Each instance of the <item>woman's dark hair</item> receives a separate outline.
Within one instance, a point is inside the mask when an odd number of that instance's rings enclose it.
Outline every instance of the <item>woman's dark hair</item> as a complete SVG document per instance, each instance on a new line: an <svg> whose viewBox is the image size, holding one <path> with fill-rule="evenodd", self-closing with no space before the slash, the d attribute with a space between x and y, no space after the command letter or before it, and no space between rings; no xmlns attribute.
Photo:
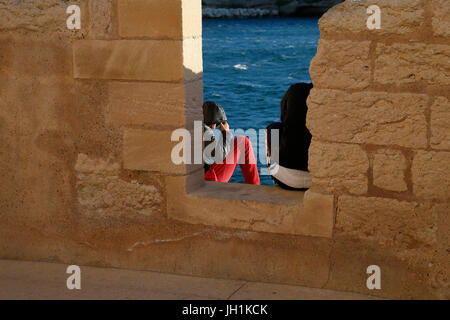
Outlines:
<svg viewBox="0 0 450 320"><path fill-rule="evenodd" d="M284 96L281 102L281 122L282 124L280 132L280 156L279 161L281 165L287 168L308 171L308 152L312 137L306 125L306 117L308 109L306 102L313 85L310 83L297 83L290 87Z"/></svg>
<svg viewBox="0 0 450 320"><path fill-rule="evenodd" d="M222 123L227 121L227 118L224 109L218 103L210 101L208 101L203 104L203 114L204 122L206 125L210 125Z"/></svg>

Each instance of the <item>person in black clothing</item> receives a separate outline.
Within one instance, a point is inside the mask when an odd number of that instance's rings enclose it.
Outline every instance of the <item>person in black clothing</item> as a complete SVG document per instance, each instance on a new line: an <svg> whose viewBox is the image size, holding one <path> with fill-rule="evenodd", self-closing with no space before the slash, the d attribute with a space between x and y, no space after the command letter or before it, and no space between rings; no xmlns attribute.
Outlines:
<svg viewBox="0 0 450 320"><path fill-rule="evenodd" d="M276 122L269 125L266 129L267 134L268 166L275 184L287 189L307 189L311 187L311 178L308 169L308 154L312 136L306 125L306 117L308 109L306 102L313 85L309 83L299 83L291 86L284 96L281 102L281 122ZM279 149L275 150L271 150L272 129L279 129Z"/></svg>

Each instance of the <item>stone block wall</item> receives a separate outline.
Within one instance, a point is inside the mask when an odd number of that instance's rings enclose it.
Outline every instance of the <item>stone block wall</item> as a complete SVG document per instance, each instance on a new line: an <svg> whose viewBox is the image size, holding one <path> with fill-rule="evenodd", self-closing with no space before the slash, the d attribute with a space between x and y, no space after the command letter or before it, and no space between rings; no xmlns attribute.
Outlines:
<svg viewBox="0 0 450 320"><path fill-rule="evenodd" d="M309 99L308 125L314 137L309 157L314 188L305 193L286 193L268 186L257 189L235 186L202 188L202 167L173 165L170 158L172 130L182 127L192 128L192 120L201 119L202 86L201 0L71 0L81 8L81 30L67 30L67 3L57 0L0 1L0 221L0 258L51 261L55 262L295 284L351 291L393 298L448 298L449 190L449 74L448 5L446 1L349 1L330 10L320 22L322 39L310 71L315 86ZM382 30L365 30L366 7L375 2L383 11ZM367 290L367 266L377 264L382 269L382 290ZM193 194L188 191L198 188L202 190Z"/></svg>
<svg viewBox="0 0 450 320"><path fill-rule="evenodd" d="M308 101L309 110L307 124L314 136L310 151L310 165L314 191L334 195L336 200L336 220L333 238L336 246L332 256L332 263L358 264L371 260L389 273L396 269L392 266L393 260L401 261L414 278L405 281L420 282L434 289L443 296L449 293L449 238L441 235L448 233L448 217L450 213L450 150L448 145L450 116L450 53L449 22L450 2L443 0L410 0L348 1L329 10L320 20L321 39L316 57L312 61L310 71L314 87ZM381 29L369 30L366 24L368 16L366 9L371 5L378 5L381 11ZM342 272L330 273L334 285L342 284ZM357 244L364 244L361 248L351 246ZM377 256L376 252L383 252L382 256Z"/></svg>

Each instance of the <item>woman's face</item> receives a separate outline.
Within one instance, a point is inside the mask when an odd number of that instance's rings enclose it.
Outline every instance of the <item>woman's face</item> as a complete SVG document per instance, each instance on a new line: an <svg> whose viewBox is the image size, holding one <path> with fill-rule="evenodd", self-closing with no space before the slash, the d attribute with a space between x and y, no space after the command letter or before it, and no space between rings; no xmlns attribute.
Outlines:
<svg viewBox="0 0 450 320"><path fill-rule="evenodd" d="M212 128L210 129L214 129L212 130L216 129L216 124L212 124L210 127Z"/></svg>

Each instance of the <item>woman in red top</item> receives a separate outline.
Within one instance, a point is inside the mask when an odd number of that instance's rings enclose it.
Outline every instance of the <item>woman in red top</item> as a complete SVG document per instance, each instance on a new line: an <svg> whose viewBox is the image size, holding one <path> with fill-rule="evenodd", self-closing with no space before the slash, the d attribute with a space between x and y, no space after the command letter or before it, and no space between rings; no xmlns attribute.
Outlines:
<svg viewBox="0 0 450 320"><path fill-rule="evenodd" d="M232 176L238 164L242 171L245 183L259 185L260 182L257 165L251 142L248 138L244 136L234 137L230 130L224 110L220 105L214 102L205 102L203 106L204 123L203 127L204 131L204 141L206 141L204 147L203 157L205 164L205 180L209 181L228 182ZM217 141L213 131L219 125L222 134Z"/></svg>

